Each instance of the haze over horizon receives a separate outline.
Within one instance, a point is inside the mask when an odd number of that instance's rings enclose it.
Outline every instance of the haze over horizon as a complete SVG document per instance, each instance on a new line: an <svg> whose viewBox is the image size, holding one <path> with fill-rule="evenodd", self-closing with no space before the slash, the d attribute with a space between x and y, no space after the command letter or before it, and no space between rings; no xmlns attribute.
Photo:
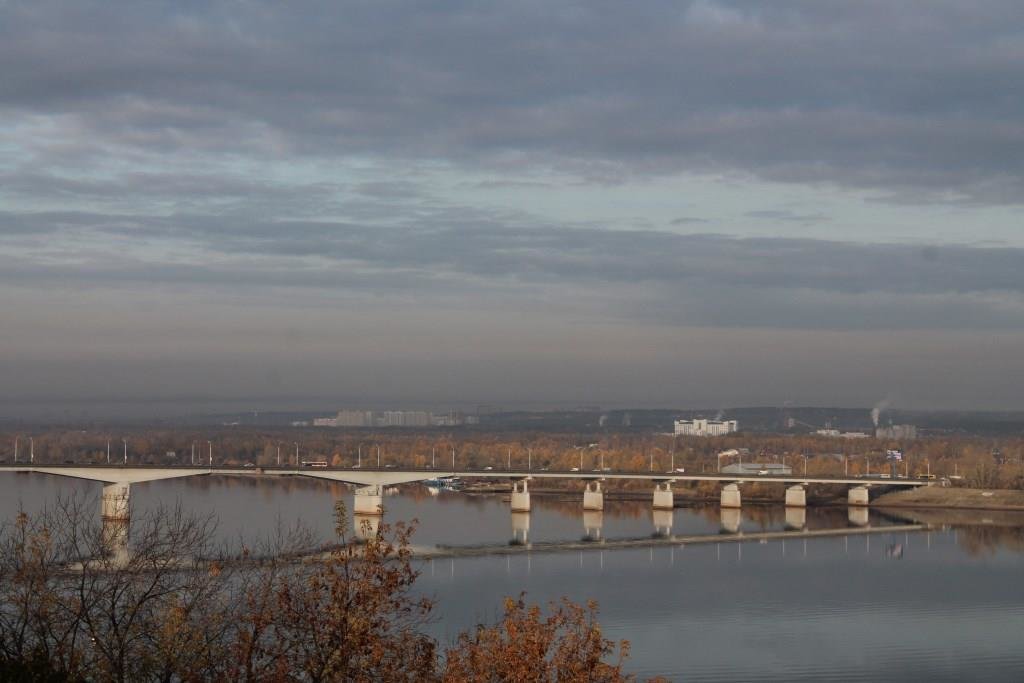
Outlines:
<svg viewBox="0 0 1024 683"><path fill-rule="evenodd" d="M52 2L0 3L0 416L45 414L46 403L231 402L244 396L263 410L330 399L357 403L668 406L687 407L774 405L870 406L887 396L900 408L1024 409L1024 98L1024 4L1008 0L824 3L812 0L620 3L491 3Z"/></svg>

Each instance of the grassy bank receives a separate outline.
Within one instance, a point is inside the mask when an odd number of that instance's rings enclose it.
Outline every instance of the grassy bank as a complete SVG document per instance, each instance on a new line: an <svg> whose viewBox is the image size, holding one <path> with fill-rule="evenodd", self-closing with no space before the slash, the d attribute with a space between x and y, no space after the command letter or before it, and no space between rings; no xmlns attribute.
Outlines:
<svg viewBox="0 0 1024 683"><path fill-rule="evenodd" d="M934 486L891 492L882 495L872 501L872 506L889 507L909 507L924 508L928 507L958 509L1024 511L1024 490L957 488L946 488Z"/></svg>

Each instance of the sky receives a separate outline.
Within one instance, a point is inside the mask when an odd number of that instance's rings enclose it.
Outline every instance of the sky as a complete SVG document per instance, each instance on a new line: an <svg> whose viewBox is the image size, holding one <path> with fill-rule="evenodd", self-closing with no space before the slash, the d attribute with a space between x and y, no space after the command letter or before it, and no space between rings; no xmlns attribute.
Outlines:
<svg viewBox="0 0 1024 683"><path fill-rule="evenodd" d="M202 2L2 0L0 15L0 417L71 403L81 409L196 411L220 404L258 408L449 405L718 407L783 404L869 406L884 398L905 408L1024 409L1024 2L1008 0L592 2Z"/></svg>

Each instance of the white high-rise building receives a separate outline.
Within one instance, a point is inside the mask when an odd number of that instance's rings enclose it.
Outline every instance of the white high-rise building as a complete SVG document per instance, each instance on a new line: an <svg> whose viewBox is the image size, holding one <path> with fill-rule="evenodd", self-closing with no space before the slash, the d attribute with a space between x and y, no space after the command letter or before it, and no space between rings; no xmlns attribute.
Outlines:
<svg viewBox="0 0 1024 683"><path fill-rule="evenodd" d="M738 431L738 422L735 420L710 420L701 418L690 420L676 420L674 424L674 431L675 435L694 436L721 436Z"/></svg>

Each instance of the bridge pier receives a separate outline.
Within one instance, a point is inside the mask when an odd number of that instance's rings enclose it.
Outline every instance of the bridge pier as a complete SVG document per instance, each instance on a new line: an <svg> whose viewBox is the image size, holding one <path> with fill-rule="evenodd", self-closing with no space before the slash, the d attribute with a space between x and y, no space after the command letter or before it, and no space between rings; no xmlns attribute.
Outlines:
<svg viewBox="0 0 1024 683"><path fill-rule="evenodd" d="M730 508L728 507L722 507L720 510L720 523L722 531L728 533L738 533L740 529L742 518L742 514L739 507Z"/></svg>
<svg viewBox="0 0 1024 683"><path fill-rule="evenodd" d="M674 495L671 486L671 482L656 482L653 494L653 508L656 510L670 510L674 508Z"/></svg>
<svg viewBox="0 0 1024 683"><path fill-rule="evenodd" d="M530 523L530 516L528 512L517 512L513 511L511 514L512 530L513 534L510 544L515 545L529 546L528 538Z"/></svg>
<svg viewBox="0 0 1024 683"><path fill-rule="evenodd" d="M109 555L117 565L122 566L126 565L129 558L128 553L128 546L130 523L130 484L119 482L117 483L104 484L101 500L102 541Z"/></svg>
<svg viewBox="0 0 1024 683"><path fill-rule="evenodd" d="M848 505L853 506L865 506L869 505L869 494L867 486L856 486L848 489Z"/></svg>
<svg viewBox="0 0 1024 683"><path fill-rule="evenodd" d="M803 485L799 484L787 488L785 495L785 505L787 508L792 507L797 507L802 508L806 507L806 491Z"/></svg>
<svg viewBox="0 0 1024 683"><path fill-rule="evenodd" d="M584 540L596 542L602 540L603 515L603 511L588 510L584 510L583 515L583 523L585 535Z"/></svg>
<svg viewBox="0 0 1024 683"><path fill-rule="evenodd" d="M806 507L787 506L785 509L785 525L787 529L796 530L803 530L806 526Z"/></svg>
<svg viewBox="0 0 1024 683"><path fill-rule="evenodd" d="M129 521L130 517L130 484L117 482L103 485L101 512L103 520Z"/></svg>
<svg viewBox="0 0 1024 683"><path fill-rule="evenodd" d="M354 498L353 509L354 515L374 515L378 516L383 515L383 487L378 485L356 487Z"/></svg>
<svg viewBox="0 0 1024 683"><path fill-rule="evenodd" d="M672 510L660 509L654 509L652 512L652 520L654 528L654 536L661 538L667 538L672 536L672 527L674 519L674 514Z"/></svg>
<svg viewBox="0 0 1024 683"><path fill-rule="evenodd" d="M511 505L511 511L515 513L518 512L529 512L531 507L530 496L526 479L521 480L512 482Z"/></svg>
<svg viewBox="0 0 1024 683"><path fill-rule="evenodd" d="M738 483L731 483L723 486L721 490L720 499L720 506L724 509L737 509L741 507L741 495Z"/></svg>
<svg viewBox="0 0 1024 683"><path fill-rule="evenodd" d="M603 493L600 481L595 480L593 481L587 481L583 497L583 510L603 511Z"/></svg>

